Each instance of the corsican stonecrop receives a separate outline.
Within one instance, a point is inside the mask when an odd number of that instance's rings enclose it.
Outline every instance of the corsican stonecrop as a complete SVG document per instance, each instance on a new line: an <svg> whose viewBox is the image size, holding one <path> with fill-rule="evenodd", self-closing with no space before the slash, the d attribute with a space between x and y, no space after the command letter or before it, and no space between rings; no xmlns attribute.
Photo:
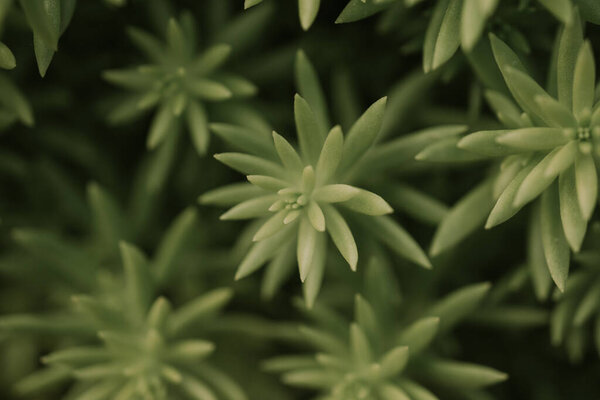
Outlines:
<svg viewBox="0 0 600 400"><path fill-rule="evenodd" d="M442 356L434 348L434 342L437 337L445 335L476 308L489 289L489 284L477 284L456 291L423 309L421 315L414 317L405 314L388 303L383 307L375 307L361 295L356 296L354 306L354 321L349 323L334 310L322 304L307 312L310 319L316 321L316 325L301 325L298 329L298 340L312 348L317 353L280 356L266 361L263 366L266 371L282 373L282 381L291 386L306 388L318 394L317 398L331 400L354 400L441 399L478 392L485 387L506 380L506 374L485 366L453 360Z"/></svg>
<svg viewBox="0 0 600 400"><path fill-rule="evenodd" d="M123 275L99 274L95 287L90 293L73 296L71 308L55 315L5 315L0 320L0 331L7 333L30 333L70 337L69 341L57 345L55 350L42 358L45 368L24 378L15 384L15 391L22 395L37 393L68 381L75 381L68 393L67 398L107 400L149 399L153 400L209 398L214 399L242 400L246 398L236 383L204 360L215 350L211 342L198 338L232 296L231 289L216 289L198 297L174 310L166 298L157 295L158 284L156 262L150 263L136 246L121 242Z"/></svg>
<svg viewBox="0 0 600 400"><path fill-rule="evenodd" d="M398 232L397 224L392 219L376 220L393 211L389 204L377 194L352 185L347 179L352 167L363 158L375 140L380 128L387 98L382 98L371 105L344 136L340 126L329 127L325 124L322 94L315 72L303 53L298 53L296 70L300 72L300 85L312 99L319 98L321 109L313 109L301 95L295 95L294 110L299 152L282 136L275 132L269 137L238 128L216 126L216 130L225 131L247 144L246 149L253 154L225 153L214 155L219 161L247 175L248 184L217 189L200 197L202 203L237 204L220 217L225 220L264 218L253 237L254 244L241 263L236 274L236 279L243 278L258 269L266 262L273 259L275 271L270 274L284 276L289 252L295 252L301 279L308 305L313 303L321 285L328 252L327 235L353 271L356 270L359 258L357 245L347 220L355 214L371 216L361 223L380 227L382 232ZM404 241L393 243L399 247L408 247L405 257L430 268L429 262L416 243L401 229Z"/></svg>
<svg viewBox="0 0 600 400"><path fill-rule="evenodd" d="M147 138L147 147L152 150L165 142L172 143L177 135L181 120L185 120L191 136L192 142L199 154L204 154L207 150L210 138L208 129L209 115L207 108L209 104L216 104L232 98L244 98L256 94L256 88L252 83L238 75L222 72L221 68L230 55L231 46L227 44L216 44L197 55L197 34L194 18L188 13L183 13L179 21L173 18L169 20L166 30L166 43L162 43L146 32L133 28L128 31L133 42L149 59L151 63L130 69L105 71L103 75L107 81L137 93L129 97L112 111L109 119L115 123L138 117L147 110L157 108L151 124Z"/></svg>
<svg viewBox="0 0 600 400"><path fill-rule="evenodd" d="M539 248L543 255L534 262L534 276L540 282L547 270L560 290L564 290L569 268L570 251L579 252L587 225L596 207L598 195L598 178L596 160L600 153L600 108L595 98L595 62L589 43L585 42L579 16L575 10L571 22L565 26L559 39L556 64L552 71L557 97L552 96L532 79L517 56L504 42L492 35L490 39L495 59L514 101L499 92L487 91L486 97L490 105L507 129L475 132L458 141L458 148L479 158L502 159L497 175L462 200L441 225L433 245L436 252L441 251L472 227L478 226L480 217L488 213L486 228L491 228L509 219L528 203L539 200L532 227L533 237L532 252ZM471 206L469 220L452 239L449 234Z"/></svg>

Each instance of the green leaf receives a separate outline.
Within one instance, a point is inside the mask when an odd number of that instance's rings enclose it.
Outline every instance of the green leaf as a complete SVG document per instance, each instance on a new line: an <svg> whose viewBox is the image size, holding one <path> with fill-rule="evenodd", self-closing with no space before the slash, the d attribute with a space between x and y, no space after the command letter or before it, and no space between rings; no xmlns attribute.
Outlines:
<svg viewBox="0 0 600 400"><path fill-rule="evenodd" d="M329 203L333 203L344 202L360 194L360 189L349 185L343 184L329 184L331 185L326 185L319 188L315 189L312 196L313 200L318 202Z"/></svg>
<svg viewBox="0 0 600 400"><path fill-rule="evenodd" d="M408 232L392 219L388 216L368 217L357 218L360 223L376 237L384 243L393 251L402 257L407 259L425 268L432 268L431 264L425 253L416 241L412 238Z"/></svg>
<svg viewBox="0 0 600 400"><path fill-rule="evenodd" d="M87 187L87 196L91 209L94 221L94 227L102 242L108 249L116 249L119 241L126 238L126 228L123 223L124 217L119 207L112 197L101 187L96 183L90 183Z"/></svg>
<svg viewBox="0 0 600 400"><path fill-rule="evenodd" d="M32 29L35 36L53 51L57 50L60 26L60 1L56 0L19 0L28 22Z"/></svg>
<svg viewBox="0 0 600 400"><path fill-rule="evenodd" d="M187 82L186 89L194 96L206 101L214 101L216 102L226 100L232 97L232 92L223 84L215 80L200 78L190 78Z"/></svg>
<svg viewBox="0 0 600 400"><path fill-rule="evenodd" d="M301 174L305 166L300 157L296 152L292 145L280 135L275 132L272 133L274 142L275 148L277 152L282 163L287 170L299 175Z"/></svg>
<svg viewBox="0 0 600 400"><path fill-rule="evenodd" d="M191 134L192 142L198 154L202 155L206 154L209 145L210 137L207 114L203 107L197 101L190 101L186 113L186 118L189 130Z"/></svg>
<svg viewBox="0 0 600 400"><path fill-rule="evenodd" d="M476 187L454 205L441 222L433 238L430 250L430 255L435 256L452 247L464 239L485 224L486 219L493 207L494 202L493 193L493 180L488 180Z"/></svg>
<svg viewBox="0 0 600 400"><path fill-rule="evenodd" d="M426 317L420 319L403 329L396 342L399 345L408 346L411 355L415 356L427 348L437 334L440 320L438 317Z"/></svg>
<svg viewBox="0 0 600 400"><path fill-rule="evenodd" d="M415 156L415 159L419 161L438 162L446 163L450 162L454 163L461 162L468 162L478 160L482 158L480 155L461 149L458 145L462 139L459 138L452 137L450 138L443 139L430 145L425 148Z"/></svg>
<svg viewBox="0 0 600 400"><path fill-rule="evenodd" d="M229 57L232 49L230 45L226 44L216 44L209 48L194 61L192 68L196 75L200 75L205 76L213 72L224 64Z"/></svg>
<svg viewBox="0 0 600 400"><path fill-rule="evenodd" d="M315 69L306 55L302 50L298 50L296 54L295 65L295 80L300 94L307 102L310 106L317 120L319 126L323 133L327 132L330 126L325 96L317 74ZM321 0L312 0L318 2Z"/></svg>
<svg viewBox="0 0 600 400"><path fill-rule="evenodd" d="M576 0L576 3L582 14L586 20L598 25L600 22L600 4L594 0Z"/></svg>
<svg viewBox="0 0 600 400"><path fill-rule="evenodd" d="M246 127L222 123L211 123L209 126L210 130L229 144L239 150L264 158L277 161L278 157L272 143L272 135Z"/></svg>
<svg viewBox="0 0 600 400"><path fill-rule="evenodd" d="M577 193L575 171L575 167L572 166L559 175L559 189L560 211L561 219L563 228L567 241L574 252L579 252L587 229L587 220L584 219L579 204Z"/></svg>
<svg viewBox="0 0 600 400"><path fill-rule="evenodd" d="M350 0L335 21L336 24L354 22L366 18L379 12L389 7L393 0L370 1L366 2L362 0Z"/></svg>
<svg viewBox="0 0 600 400"><path fill-rule="evenodd" d="M541 208L538 201L531 215L528 232L527 255L527 260L535 292L538 300L544 300L548 297L551 287L551 278L545 257L542 240L541 227L541 215L540 217Z"/></svg>
<svg viewBox="0 0 600 400"><path fill-rule="evenodd" d="M279 199L279 196L270 194L272 195L267 195L253 198L243 201L230 209L219 218L222 220L249 219L259 217L269 214L269 208L273 203Z"/></svg>
<svg viewBox="0 0 600 400"><path fill-rule="evenodd" d="M451 293L436 303L426 314L440 318L439 328L439 332L447 332L460 322L471 314L480 304L483 299L489 291L491 286L487 281L483 283L475 284L464 287Z"/></svg>
<svg viewBox="0 0 600 400"><path fill-rule="evenodd" d="M422 386L413 381L404 379L401 384L405 391L409 395L412 400L440 400L435 395L428 390Z"/></svg>
<svg viewBox="0 0 600 400"><path fill-rule="evenodd" d="M339 170L342 172L346 171L358 161L359 161L375 141L381 127L387 99L385 96L371 105L354 124L350 130L344 142L344 150Z"/></svg>
<svg viewBox="0 0 600 400"><path fill-rule="evenodd" d="M12 82L2 74L0 74L0 103L2 105L16 114L21 122L28 126L33 126L34 122L33 110L27 100Z"/></svg>
<svg viewBox="0 0 600 400"><path fill-rule="evenodd" d="M460 38L461 12L463 0L439 0L436 5L428 26L425 37L425 42L423 48L423 66L426 73L436 69L447 61L454 55L460 44Z"/></svg>
<svg viewBox="0 0 600 400"><path fill-rule="evenodd" d="M156 280L159 284L164 283L170 278L174 271L178 262L182 252L186 245L191 233L197 222L197 214L196 210L192 208L188 208L179 214L169 227L160 242L156 251L152 265Z"/></svg>
<svg viewBox="0 0 600 400"><path fill-rule="evenodd" d="M310 201L308 207L307 214L308 218L312 225L316 230L320 232L324 232L326 228L325 222L325 218L322 210L319 206L315 201Z"/></svg>
<svg viewBox="0 0 600 400"><path fill-rule="evenodd" d="M428 224L434 225L438 225L448 213L448 207L436 198L407 185L401 184L392 184L387 186L382 194L397 211L402 211L408 214L412 217Z"/></svg>
<svg viewBox="0 0 600 400"><path fill-rule="evenodd" d="M499 120L508 128L521 128L523 123L521 117L521 111L514 102L501 93L487 89L484 94L487 101Z"/></svg>
<svg viewBox="0 0 600 400"><path fill-rule="evenodd" d="M357 323L352 323L350 327L350 343L351 351L354 361L359 365L363 365L367 364L371 362L373 357L371 347L368 339L365 333Z"/></svg>
<svg viewBox="0 0 600 400"><path fill-rule="evenodd" d="M560 38L559 47L557 55L557 79L558 97L559 101L569 109L573 108L572 107L574 72L575 66L579 51L583 43L583 29L579 13L576 8L571 19L563 28Z"/></svg>
<svg viewBox="0 0 600 400"><path fill-rule="evenodd" d="M141 319L146 313L150 304L152 294L153 286L147 260L144 254L134 246L125 242L120 242L120 249L124 272L124 278L126 289L126 294L132 308L132 313L131 317L135 319Z"/></svg>
<svg viewBox="0 0 600 400"><path fill-rule="evenodd" d="M274 235L284 228L284 220L288 213L288 210L281 210L267 219L267 220L259 229L255 234L252 240L255 242L261 241Z"/></svg>
<svg viewBox="0 0 600 400"><path fill-rule="evenodd" d="M516 195L523 182L540 160L540 158L536 157L528 162L512 180L504 190L498 199L486 222L485 228L489 229L507 220L517 213L521 209L515 206L514 201Z"/></svg>
<svg viewBox="0 0 600 400"><path fill-rule="evenodd" d="M316 248L316 243L319 232L313 228L307 218L301 218L298 233L297 258L300 274L301 282L305 281L311 269Z"/></svg>
<svg viewBox="0 0 600 400"><path fill-rule="evenodd" d="M300 95L296 94L294 100L294 113L297 132L301 153L304 159L313 165L317 161L323 144L324 136L319 126L316 118L310 106Z"/></svg>
<svg viewBox="0 0 600 400"><path fill-rule="evenodd" d="M409 358L409 354L414 355L412 348L405 346L399 346L390 350L384 354L380 361L381 369L380 373L382 377L387 378L391 378L396 376L402 372L406 366L408 362Z"/></svg>
<svg viewBox="0 0 600 400"><path fill-rule="evenodd" d="M339 125L331 129L323 145L316 167L316 178L317 186L328 182L335 174L342 158L344 141L342 131Z"/></svg>
<svg viewBox="0 0 600 400"><path fill-rule="evenodd" d="M478 389L504 381L509 377L506 374L491 368L474 364L454 361L440 360L428 360L423 368L428 377L433 381L443 386L453 388L460 390L469 390Z"/></svg>
<svg viewBox="0 0 600 400"><path fill-rule="evenodd" d="M260 188L247 183L235 183L218 188L205 193L198 198L199 203L204 204L212 204L222 206L232 206L238 203L255 198L266 193Z"/></svg>
<svg viewBox="0 0 600 400"><path fill-rule="evenodd" d="M570 252L561 223L560 212L559 198L557 185L553 185L550 189L545 191L541 200L541 211L540 215L541 221L541 232L545 258L552 278L556 284L560 291L564 291L566 280L568 275L570 258Z"/></svg>
<svg viewBox="0 0 600 400"><path fill-rule="evenodd" d="M577 192L581 211L586 220L590 219L596 206L598 195L598 177L593 156L590 154L580 154L576 159L575 167Z"/></svg>
<svg viewBox="0 0 600 400"><path fill-rule="evenodd" d="M359 188L359 193L342 203L343 206L360 213L374 216L378 216L393 213L393 209L383 198L376 194Z"/></svg>
<svg viewBox="0 0 600 400"><path fill-rule="evenodd" d="M168 322L168 329L170 334L176 335L187 329L212 317L223 309L231 299L233 295L232 289L228 288L219 288L202 295L188 302L172 313Z"/></svg>
<svg viewBox="0 0 600 400"><path fill-rule="evenodd" d="M287 225L278 233L269 238L256 243L252 247L248 252L240 264L235 275L235 279L238 280L243 278L249 275L261 267L266 262L274 257L288 241L292 239L292 233L296 231L291 225Z"/></svg>
<svg viewBox="0 0 600 400"><path fill-rule="evenodd" d="M460 32L461 36L461 46L467 51L471 51L481 36L487 20L494 12L498 4L499 0L465 0L462 8Z"/></svg>
<svg viewBox="0 0 600 400"><path fill-rule="evenodd" d="M539 0L537 1L555 16L555 17L563 23L566 24L570 23L572 16L572 6L570 0Z"/></svg>
<svg viewBox="0 0 600 400"><path fill-rule="evenodd" d="M340 253L350 266L350 267L354 272L356 270L358 259L358 250L351 231L346 222L339 212L332 206L325 204L322 207L325 218L327 230Z"/></svg>
<svg viewBox="0 0 600 400"><path fill-rule="evenodd" d="M379 395L382 400L412 400L405 392L402 388L396 385L392 384L383 384L379 389Z"/></svg>
<svg viewBox="0 0 600 400"><path fill-rule="evenodd" d="M298 0L298 8L301 25L304 30L308 30L314 21L317 15L319 8L320 4L320 0Z"/></svg>
<svg viewBox="0 0 600 400"><path fill-rule="evenodd" d="M136 47L145 53L152 61L156 62L160 62L165 56L165 49L162 43L150 34L140 29L133 27L127 27L127 33L132 41Z"/></svg>
<svg viewBox="0 0 600 400"><path fill-rule="evenodd" d="M14 56L12 52L4 43L0 42L0 68L7 69L12 69L16 67L16 61Z"/></svg>
<svg viewBox="0 0 600 400"><path fill-rule="evenodd" d="M322 232L317 232L316 240L310 268L310 272L306 278L303 285L303 290L306 306L308 309L312 309L314 305L322 283L325 267L327 255L327 244L326 237Z"/></svg>
<svg viewBox="0 0 600 400"><path fill-rule="evenodd" d="M222 153L213 155L216 159L234 169L246 175L263 175L270 176L282 179L286 179L287 177L286 171L279 165L273 162L254 156L241 153Z"/></svg>
<svg viewBox="0 0 600 400"><path fill-rule="evenodd" d="M172 112L171 103L165 101L155 115L152 121L146 144L148 149L153 149L163 142L169 133L174 133L174 126L176 122L176 117Z"/></svg>
<svg viewBox="0 0 600 400"><path fill-rule="evenodd" d="M595 67L594 57L590 42L586 41L580 48L574 70L573 85L573 112L579 119L586 113L591 114L594 105L595 85Z"/></svg>
<svg viewBox="0 0 600 400"><path fill-rule="evenodd" d="M562 148L557 148L544 157L530 172L521 184L513 200L513 206L518 209L522 207L529 202L533 200L543 192L554 181L557 176L549 173L550 172L554 172L557 170L551 167L555 158L560 156Z"/></svg>
<svg viewBox="0 0 600 400"><path fill-rule="evenodd" d="M500 143L497 139L508 132L511 132L508 130L492 130L490 131L482 131L471 133L460 140L457 144L458 148L491 157L497 157L509 155L517 152L516 149L508 147Z"/></svg>

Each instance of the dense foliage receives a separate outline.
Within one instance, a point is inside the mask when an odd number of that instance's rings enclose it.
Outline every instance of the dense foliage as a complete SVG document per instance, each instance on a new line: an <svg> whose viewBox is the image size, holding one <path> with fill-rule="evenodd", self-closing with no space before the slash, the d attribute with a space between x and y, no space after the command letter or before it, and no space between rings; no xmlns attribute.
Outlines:
<svg viewBox="0 0 600 400"><path fill-rule="evenodd" d="M599 397L600 311L600 224L598 219L600 148L600 86L596 80L600 38L600 2L589 0L0 0L0 399L131 400L231 400L262 399L383 400L594 399Z"/></svg>

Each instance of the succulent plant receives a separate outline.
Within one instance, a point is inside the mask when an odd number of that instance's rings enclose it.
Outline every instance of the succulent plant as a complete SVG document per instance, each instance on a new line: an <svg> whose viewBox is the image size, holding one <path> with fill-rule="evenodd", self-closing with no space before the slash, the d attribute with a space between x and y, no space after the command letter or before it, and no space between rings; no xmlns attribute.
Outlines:
<svg viewBox="0 0 600 400"><path fill-rule="evenodd" d="M598 154L597 137L600 133L600 115L595 98L595 62L589 43L583 41L582 30L578 17L574 17L573 22L565 27L560 37L554 73L561 71L556 77L558 99L550 95L529 75L517 56L504 42L492 35L491 41L496 61L515 103L499 92L487 91L486 97L506 129L471 133L457 142L458 148L477 157L502 159L497 175L472 193L469 204L474 203L485 213L491 198L493 206L487 218L486 228L491 228L509 219L528 203L538 199L540 204L536 211L539 219L537 234L544 256L542 260L560 290L564 290L569 268L570 250L578 253L585 235L587 225L596 207L598 192L598 179L596 161ZM453 224L449 222L439 229L449 230ZM478 210L473 225L477 226L480 213ZM438 243L437 247L446 247Z"/></svg>
<svg viewBox="0 0 600 400"><path fill-rule="evenodd" d="M232 296L231 289L217 289L195 298L174 310L167 298L156 295L159 270L151 266L142 252L134 246L124 242L120 244L123 267L123 274L111 276L106 270L101 270L90 292L72 296L72 307L54 315L5 315L0 320L0 330L4 332L34 332L38 334L66 334L74 340L41 358L47 367L23 379L15 385L16 392L22 394L35 393L65 381L74 380L68 396L93 396L98 399L122 399L143 398L154 399L187 398L192 399L203 398L246 399L245 395L233 381L204 361L214 349L213 343L197 338L198 332L206 329L202 327L211 321Z"/></svg>
<svg viewBox="0 0 600 400"><path fill-rule="evenodd" d="M180 19L171 18L166 29L166 43L162 43L147 32L134 28L129 29L129 34L133 42L149 58L150 64L128 69L104 71L103 77L108 81L136 93L114 109L109 118L114 122L137 117L148 109L157 108L147 138L147 147L152 150L177 134L178 127L181 120L185 120L194 146L200 155L207 151L210 138L208 128L209 118L206 103L217 103L233 98L244 98L256 94L256 87L241 76L220 71L230 54L231 46L227 44L214 44L197 55L197 33L194 18L188 13L183 13Z"/></svg>
<svg viewBox="0 0 600 400"><path fill-rule="evenodd" d="M214 158L247 175L249 183L220 189L204 194L199 200L204 203L230 203L237 204L220 217L224 220L263 218L261 225L253 236L254 244L241 263L236 274L236 280L249 275L272 258L283 269L287 252L295 250L296 257L308 304L312 304L320 288L327 257L327 236L331 237L334 244L352 270L356 270L359 256L354 236L347 222L355 213L372 217L361 220L363 225L371 225L373 229L398 237L399 253L423 266L430 267L430 263L412 238L390 218L383 216L393 211L387 202L377 194L352 185L348 178L349 172L365 155L375 140L380 128L387 98L381 99L372 104L354 124L345 137L340 126L328 129L321 92L314 70L302 52L297 58L297 68L301 75L300 84L309 95L319 97L320 109L313 110L308 102L298 94L294 97L294 114L300 152L282 136L273 131L272 137L253 135L242 128L217 126L216 130L227 130L223 134L247 143L246 149L255 154L231 153L216 154Z"/></svg>
<svg viewBox="0 0 600 400"><path fill-rule="evenodd" d="M267 371L281 373L283 382L289 385L309 389L321 398L334 400L359 399L379 400L404 399L432 399L443 398L447 395L473 392L506 379L505 374L491 368L441 357L433 348L436 336L447 332L475 309L489 288L488 284L478 284L458 290L421 311L422 315L415 318L398 312L406 309L373 307L362 295L356 295L354 305L354 321L348 324L342 315L322 304L307 313L317 326L302 325L298 328L297 339L317 353L275 357L265 362L264 367Z"/></svg>

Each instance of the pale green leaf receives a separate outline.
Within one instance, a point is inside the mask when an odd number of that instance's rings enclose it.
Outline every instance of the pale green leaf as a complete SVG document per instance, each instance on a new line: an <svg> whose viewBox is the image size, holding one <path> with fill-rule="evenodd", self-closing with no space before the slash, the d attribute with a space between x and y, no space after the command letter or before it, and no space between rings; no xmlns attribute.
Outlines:
<svg viewBox="0 0 600 400"><path fill-rule="evenodd" d="M564 291L566 281L569 269L570 255L570 250L562 226L560 214L559 196L557 185L553 185L550 189L545 191L541 200L541 214L540 212L542 242L546 261L551 275L559 290Z"/></svg>
<svg viewBox="0 0 600 400"><path fill-rule="evenodd" d="M563 228L567 241L574 252L579 252L587 229L587 223L582 214L579 203L577 193L575 171L575 167L572 166L559 175L559 189L560 211L561 219Z"/></svg>
<svg viewBox="0 0 600 400"><path fill-rule="evenodd" d="M325 204L322 208L325 218L327 230L340 253L348 263L352 270L356 270L358 259L358 250L351 231L341 214L332 206Z"/></svg>
<svg viewBox="0 0 600 400"><path fill-rule="evenodd" d="M454 55L460 44L460 38L461 12L463 0L439 0L436 5L428 26L425 37L425 42L423 48L423 66L426 73L436 69L447 61Z"/></svg>

